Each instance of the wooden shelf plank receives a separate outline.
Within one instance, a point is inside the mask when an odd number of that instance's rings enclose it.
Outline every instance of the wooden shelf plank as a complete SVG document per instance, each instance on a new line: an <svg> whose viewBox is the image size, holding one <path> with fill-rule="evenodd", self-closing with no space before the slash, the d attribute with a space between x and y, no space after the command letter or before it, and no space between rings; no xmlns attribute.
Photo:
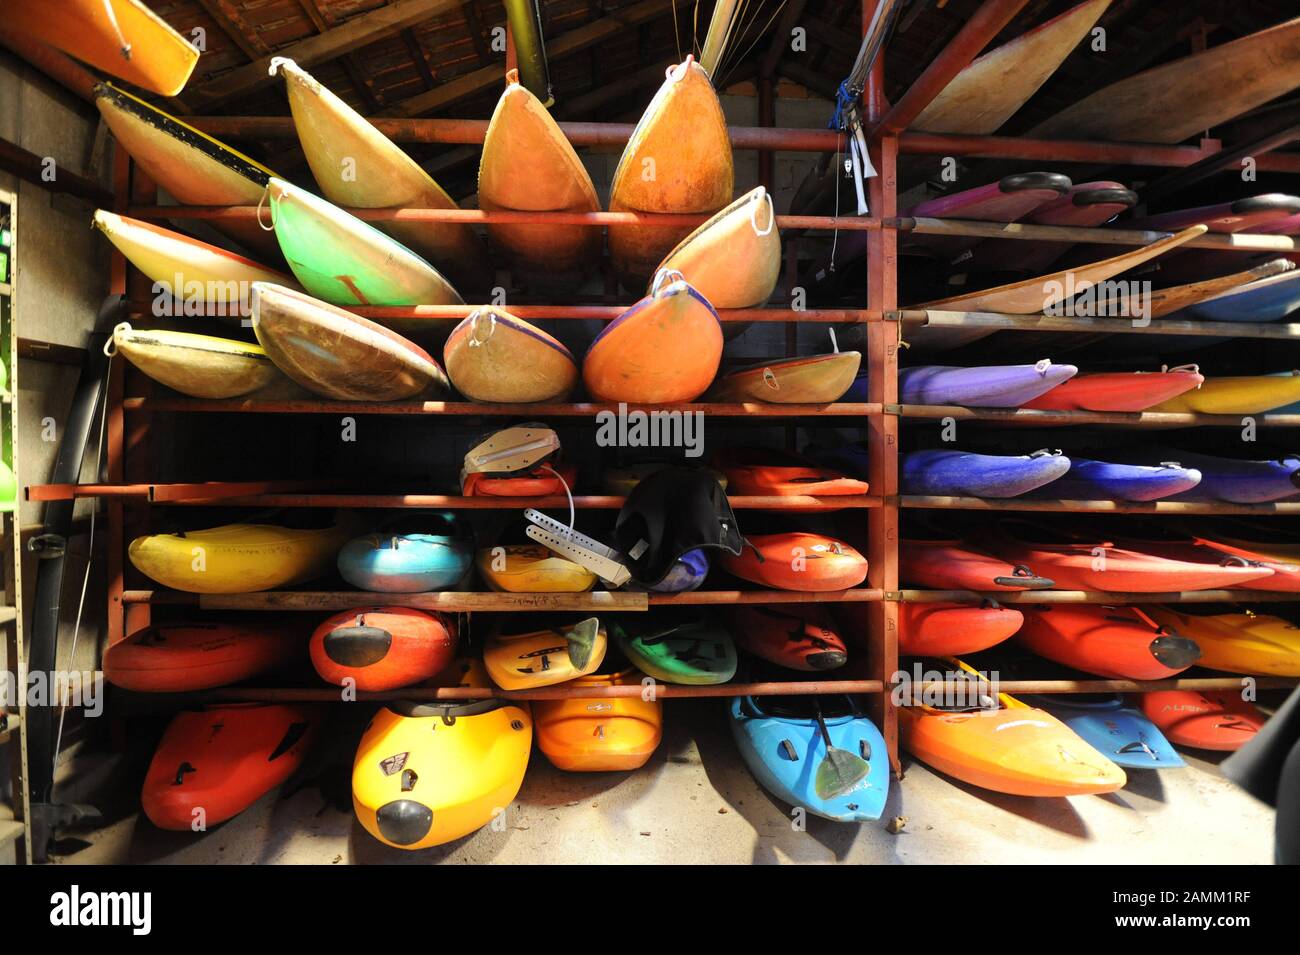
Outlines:
<svg viewBox="0 0 1300 955"><path fill-rule="evenodd" d="M569 499L562 495L539 497L509 497L440 495L436 494L406 494L272 493L220 498L219 503L224 506L328 508L438 508L464 510L519 510L525 508L567 508ZM808 512L880 507L881 498L865 495L825 496L757 496L735 495L727 497L733 509ZM574 495L573 502L577 509L609 510L621 508L627 498L613 495ZM211 506L215 501L207 499L168 499L157 503L178 506Z"/></svg>
<svg viewBox="0 0 1300 955"><path fill-rule="evenodd" d="M1300 324L1246 323L1156 319L1145 325L1137 325L1129 318L1087 317L1067 317L1038 314L1024 315L989 312L965 312L928 309L901 309L884 312L886 321L898 321L904 324L904 339L909 325L942 328L985 328L1000 330L1071 333L1076 332L1113 334L1222 336L1232 338L1255 338L1293 341L1300 340Z"/></svg>
<svg viewBox="0 0 1300 955"><path fill-rule="evenodd" d="M349 402L309 399L277 400L236 399L228 400L206 400L187 398L155 398L133 397L124 399L123 410L144 413L267 413L486 416L574 417L594 419L598 414L641 411L648 413L697 413L718 417L777 418L834 416L862 418L883 413L880 403L842 402L826 404L702 403L651 406L590 403L487 404L436 401L383 403Z"/></svg>

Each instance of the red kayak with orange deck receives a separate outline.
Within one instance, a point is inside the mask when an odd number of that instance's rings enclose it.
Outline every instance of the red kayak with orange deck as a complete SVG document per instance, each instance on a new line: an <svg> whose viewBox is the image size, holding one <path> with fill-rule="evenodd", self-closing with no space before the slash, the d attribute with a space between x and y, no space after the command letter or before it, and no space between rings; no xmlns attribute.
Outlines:
<svg viewBox="0 0 1300 955"><path fill-rule="evenodd" d="M1257 708L1242 699L1238 691L1211 691L1169 690L1138 694L1141 710L1170 741L1178 745L1213 751L1235 751L1254 738L1266 720Z"/></svg>
<svg viewBox="0 0 1300 955"><path fill-rule="evenodd" d="M272 671L302 655L306 638L305 628L280 624L222 623L158 624L144 628L108 648L103 657L104 677L114 686L138 692L172 693L220 687Z"/></svg>
<svg viewBox="0 0 1300 955"><path fill-rule="evenodd" d="M364 691L384 691L412 685L434 677L452 663L456 647L456 628L442 617L410 608L391 606L342 611L328 618L317 627L310 640L310 656L319 675L330 684L343 685L350 679L356 689Z"/></svg>
<svg viewBox="0 0 1300 955"><path fill-rule="evenodd" d="M898 647L901 654L919 656L949 656L974 653L1000 643L1015 634L1023 623L1023 614L1018 609L991 604L926 603L904 602L899 604L899 625Z"/></svg>
<svg viewBox="0 0 1300 955"><path fill-rule="evenodd" d="M168 726L156 750L146 776L141 796L143 811L154 825L166 830L203 831L242 812L269 791L284 782L300 766L314 738L320 717L319 709L313 706L254 703L223 705L178 713Z"/></svg>
<svg viewBox="0 0 1300 955"><path fill-rule="evenodd" d="M823 671L837 668L847 663L848 651L825 609L817 606L790 605L786 607L766 606L742 606L735 608L731 616L731 632L738 645L758 657L789 669L805 671Z"/></svg>
<svg viewBox="0 0 1300 955"><path fill-rule="evenodd" d="M857 586L865 579L867 572L867 559L848 543L823 535L803 531L749 536L740 554L735 556L723 550L720 559L723 567L730 573L745 580L774 588L806 592L838 591Z"/></svg>
<svg viewBox="0 0 1300 955"><path fill-rule="evenodd" d="M1137 608L1063 604L1024 609L1024 623L1016 637L1017 641L1042 657L1088 673L1111 679L1158 680L1172 677L1193 665L1202 653L1195 641L1161 626Z"/></svg>
<svg viewBox="0 0 1300 955"><path fill-rule="evenodd" d="M479 473L466 474L462 486L462 495L467 496L536 497L565 494L565 485L572 491L577 475L576 466L565 464L552 468L548 466L539 468L531 472L515 476L496 476Z"/></svg>
<svg viewBox="0 0 1300 955"><path fill-rule="evenodd" d="M1045 589L1053 586L1055 581L1037 574L1027 565L1015 564L968 546L957 540L937 540L903 539L899 547L900 577L907 583L937 589L954 589L978 591L1012 591Z"/></svg>
<svg viewBox="0 0 1300 955"><path fill-rule="evenodd" d="M714 466L726 475L729 493L741 495L772 496L830 496L863 495L869 492L868 483L787 452L763 448L727 448L714 456Z"/></svg>
<svg viewBox="0 0 1300 955"><path fill-rule="evenodd" d="M1146 410L1198 387L1205 381L1195 367L1173 369L1160 372L1122 372L1078 375L1020 406L1024 409L1134 413Z"/></svg>

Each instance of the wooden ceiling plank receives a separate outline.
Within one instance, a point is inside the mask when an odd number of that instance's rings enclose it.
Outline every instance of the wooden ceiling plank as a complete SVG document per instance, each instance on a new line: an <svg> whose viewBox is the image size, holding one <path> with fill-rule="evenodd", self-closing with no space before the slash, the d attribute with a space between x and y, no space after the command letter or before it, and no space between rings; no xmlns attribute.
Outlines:
<svg viewBox="0 0 1300 955"><path fill-rule="evenodd" d="M254 26L244 19L240 10L228 0L199 0L199 4L208 15L239 48L251 60L270 53L270 48L259 36Z"/></svg>
<svg viewBox="0 0 1300 955"><path fill-rule="evenodd" d="M491 62L493 58L486 39L486 32L484 24L476 5L472 0L461 3L461 10L466 22L466 28L481 65L486 66Z"/></svg>
<svg viewBox="0 0 1300 955"><path fill-rule="evenodd" d="M436 85L436 77L433 71L427 52L419 40L414 28L409 27L401 31L401 37L406 48L426 89L433 89Z"/></svg>

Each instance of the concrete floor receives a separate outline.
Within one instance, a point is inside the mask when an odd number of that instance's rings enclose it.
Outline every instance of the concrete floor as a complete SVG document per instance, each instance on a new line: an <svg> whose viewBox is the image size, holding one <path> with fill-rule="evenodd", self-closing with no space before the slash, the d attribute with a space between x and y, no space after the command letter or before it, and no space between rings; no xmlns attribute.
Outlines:
<svg viewBox="0 0 1300 955"><path fill-rule="evenodd" d="M855 827L810 818L806 832L793 831L787 809L758 787L736 752L720 706L705 703L670 703L664 743L648 765L635 773L571 774L558 771L536 750L523 787L501 832L486 828L446 846L417 852L395 851L371 839L346 808L346 765L329 769L325 785L301 784L271 793L241 815L203 835L161 832L135 813L83 837L89 844L54 860L72 863L314 864L373 863L854 863L1175 864L1270 863L1273 813L1221 777L1214 762L1191 756L1186 770L1130 774L1129 788L1110 796L1042 799L1003 796L961 785L907 760L905 781L893 791L885 820ZM901 833L890 833L885 822L894 815L907 817Z"/></svg>

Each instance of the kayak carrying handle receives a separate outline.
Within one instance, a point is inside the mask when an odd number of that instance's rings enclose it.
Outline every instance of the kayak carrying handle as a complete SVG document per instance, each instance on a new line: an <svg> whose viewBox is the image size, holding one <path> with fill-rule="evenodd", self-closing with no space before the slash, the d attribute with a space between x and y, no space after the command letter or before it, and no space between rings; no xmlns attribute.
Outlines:
<svg viewBox="0 0 1300 955"><path fill-rule="evenodd" d="M270 232L275 230L274 217L274 202L268 204L271 211L271 226L263 225L261 212L263 205L266 201L270 191L270 187L268 183L259 199L255 214L257 225L264 231Z"/></svg>
<svg viewBox="0 0 1300 955"><path fill-rule="evenodd" d="M656 272L651 289L651 297L658 297L665 283L685 282L684 276L679 270L667 268L661 268Z"/></svg>
<svg viewBox="0 0 1300 955"><path fill-rule="evenodd" d="M478 333L479 321L485 313L483 309L477 309L466 319L470 324L469 347L478 347L487 343L491 338L495 331L496 320L495 313L487 310L488 328L486 337L480 338Z"/></svg>
<svg viewBox="0 0 1300 955"><path fill-rule="evenodd" d="M112 333L109 338L105 341L103 348L103 352L106 357L111 358L117 353L116 338L119 333L129 334L133 329L129 322L122 322L114 326Z"/></svg>
<svg viewBox="0 0 1300 955"><path fill-rule="evenodd" d="M1143 752L1154 760L1158 757L1154 750L1144 741L1133 741L1120 748L1117 752L1119 754L1126 754L1138 752Z"/></svg>
<svg viewBox="0 0 1300 955"><path fill-rule="evenodd" d="M776 213L775 212L774 201L769 193L764 188L763 195L751 206L750 219L751 226L757 237L764 237L771 233L775 226ZM757 213L765 198L770 212L767 228L760 230L757 224Z"/></svg>

